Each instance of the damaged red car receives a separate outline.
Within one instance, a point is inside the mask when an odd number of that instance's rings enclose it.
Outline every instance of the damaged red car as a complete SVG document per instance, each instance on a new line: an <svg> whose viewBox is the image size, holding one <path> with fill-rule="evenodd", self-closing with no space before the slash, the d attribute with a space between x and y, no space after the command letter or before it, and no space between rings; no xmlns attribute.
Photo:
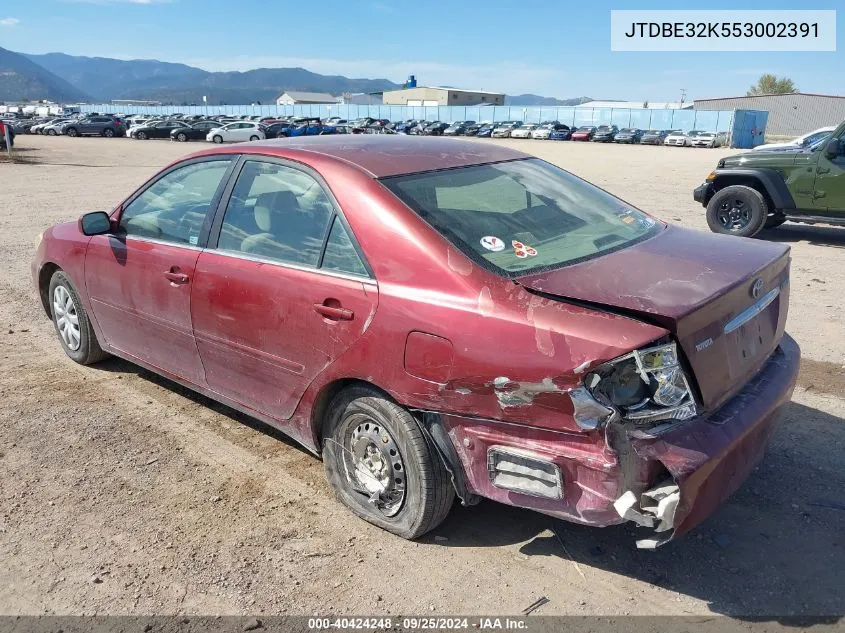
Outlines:
<svg viewBox="0 0 845 633"><path fill-rule="evenodd" d="M644 527L640 547L655 547L700 523L743 482L762 455L796 381L799 348L784 331L789 293L789 249L784 245L701 232L665 224L560 168L509 148L458 140L380 136L285 139L209 149L176 162L156 175L110 212L93 212L44 232L33 263L34 284L68 357L86 365L116 354L287 432L324 461L327 476L340 501L365 520L408 539L420 536L443 521L456 497L470 505L483 497L595 527L633 521Z"/></svg>

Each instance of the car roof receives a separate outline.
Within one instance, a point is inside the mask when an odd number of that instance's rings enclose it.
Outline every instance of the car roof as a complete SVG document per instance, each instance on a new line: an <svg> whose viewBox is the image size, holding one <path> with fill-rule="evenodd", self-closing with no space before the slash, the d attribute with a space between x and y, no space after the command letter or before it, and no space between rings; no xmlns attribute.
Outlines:
<svg viewBox="0 0 845 633"><path fill-rule="evenodd" d="M289 138L260 141L242 145L236 148L244 153L254 153L298 160L308 163L310 158L318 156L333 158L348 165L352 165L376 178L528 158L528 154L501 146L457 139L416 137L401 135L325 135L305 138ZM218 153L233 153L233 147L222 147L203 151L196 155L206 155Z"/></svg>

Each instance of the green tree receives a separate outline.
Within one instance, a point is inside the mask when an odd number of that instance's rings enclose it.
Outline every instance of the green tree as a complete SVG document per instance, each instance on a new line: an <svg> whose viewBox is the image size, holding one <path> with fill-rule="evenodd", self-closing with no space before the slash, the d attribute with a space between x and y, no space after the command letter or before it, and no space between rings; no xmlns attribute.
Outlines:
<svg viewBox="0 0 845 633"><path fill-rule="evenodd" d="M772 74L766 74L761 75L756 84L751 87L747 92L747 96L751 96L767 94L785 94L799 92L792 80L786 77L780 78Z"/></svg>

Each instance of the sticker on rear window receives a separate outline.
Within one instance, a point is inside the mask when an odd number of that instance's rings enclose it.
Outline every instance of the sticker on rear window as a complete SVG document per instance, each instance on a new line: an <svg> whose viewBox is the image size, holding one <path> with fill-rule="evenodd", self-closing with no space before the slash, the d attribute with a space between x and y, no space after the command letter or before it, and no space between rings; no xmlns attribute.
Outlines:
<svg viewBox="0 0 845 633"><path fill-rule="evenodd" d="M481 245L486 249L490 251L497 252L504 250L505 244L502 240L497 237L493 236L483 236L480 241Z"/></svg>
<svg viewBox="0 0 845 633"><path fill-rule="evenodd" d="M516 240L512 240L512 246L514 249L514 253L516 257L521 258L532 257L537 255L537 250L530 246L528 246L521 242Z"/></svg>
<svg viewBox="0 0 845 633"><path fill-rule="evenodd" d="M189 235L189 243L192 245L196 245L198 242L198 236L191 235L190 237Z"/></svg>

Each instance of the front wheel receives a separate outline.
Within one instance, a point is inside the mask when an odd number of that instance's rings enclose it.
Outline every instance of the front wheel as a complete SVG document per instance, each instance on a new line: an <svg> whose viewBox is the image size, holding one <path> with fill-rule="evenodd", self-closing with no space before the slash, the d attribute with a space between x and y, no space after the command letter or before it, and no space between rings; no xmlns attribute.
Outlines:
<svg viewBox="0 0 845 633"><path fill-rule="evenodd" d="M57 134L57 132L55 130L51 129L47 131L47 135L52 136L56 136ZM41 132L38 133L41 134Z"/></svg>
<svg viewBox="0 0 845 633"><path fill-rule="evenodd" d="M763 227L768 214L768 207L762 194L757 190L745 185L732 185L717 191L713 196L707 206L707 221L710 228L713 232L744 237L751 237L757 234Z"/></svg>
<svg viewBox="0 0 845 633"><path fill-rule="evenodd" d="M70 128L66 130L66 135L70 137L77 137L78 135L78 130L75 128Z"/></svg>
<svg viewBox="0 0 845 633"><path fill-rule="evenodd" d="M433 529L445 519L454 501L454 490L440 456L421 429L415 418L405 409L370 388L355 387L341 392L330 407L323 447L323 458L326 475L338 499L354 513L365 520L406 539L414 539Z"/></svg>
<svg viewBox="0 0 845 633"><path fill-rule="evenodd" d="M138 132L135 134L135 138L139 140L146 140L148 139L148 135L144 132Z"/></svg>
<svg viewBox="0 0 845 633"><path fill-rule="evenodd" d="M260 140L259 136L255 135L251 135L249 139L251 141L256 141Z"/></svg>
<svg viewBox="0 0 845 633"><path fill-rule="evenodd" d="M223 140L221 136L219 135L215 135L212 140L216 144L222 144Z"/></svg>
<svg viewBox="0 0 845 633"><path fill-rule="evenodd" d="M185 133L179 133L176 135L176 139L180 142L187 142L187 137Z"/></svg>
<svg viewBox="0 0 845 633"><path fill-rule="evenodd" d="M109 356L101 349L87 314L75 288L63 271L59 270L52 275L49 287L49 295L52 319L61 344L67 355L76 362L85 365L92 364Z"/></svg>

